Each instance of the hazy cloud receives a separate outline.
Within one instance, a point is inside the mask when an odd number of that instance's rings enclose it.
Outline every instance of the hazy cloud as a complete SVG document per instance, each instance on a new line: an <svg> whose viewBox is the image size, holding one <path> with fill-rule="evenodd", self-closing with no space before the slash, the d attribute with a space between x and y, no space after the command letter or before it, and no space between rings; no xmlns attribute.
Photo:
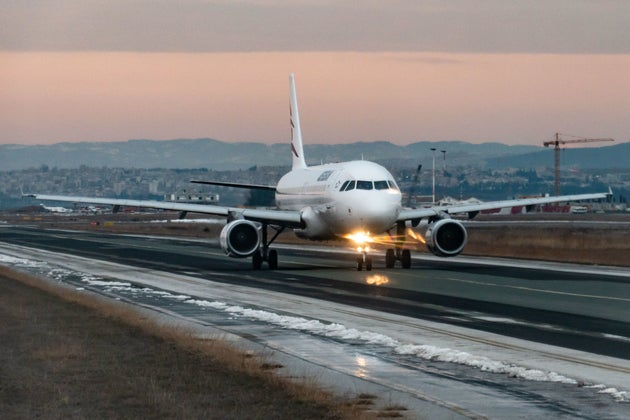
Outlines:
<svg viewBox="0 0 630 420"><path fill-rule="evenodd" d="M492 0L366 1L362 2L338 1L241 0L236 1L188 0L179 1L157 0L54 0L9 0L0 3L0 49L16 51L156 51L216 52L241 51L415 51L518 53L630 53L630 2L623 0L538 0L518 1Z"/></svg>

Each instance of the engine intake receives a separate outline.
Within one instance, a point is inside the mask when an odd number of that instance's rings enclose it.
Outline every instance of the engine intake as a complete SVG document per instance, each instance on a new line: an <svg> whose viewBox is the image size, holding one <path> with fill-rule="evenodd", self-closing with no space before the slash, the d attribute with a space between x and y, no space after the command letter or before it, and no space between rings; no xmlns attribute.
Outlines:
<svg viewBox="0 0 630 420"><path fill-rule="evenodd" d="M226 225L222 230L220 234L220 243L221 247L228 256L238 258L244 258L250 256L256 252L260 246L261 240L260 225L254 222L246 220L234 220Z"/></svg>
<svg viewBox="0 0 630 420"><path fill-rule="evenodd" d="M448 219L442 219L429 225L425 235L427 247L434 255L446 257L456 256L462 252L467 242L467 232L462 223L456 220Z"/></svg>

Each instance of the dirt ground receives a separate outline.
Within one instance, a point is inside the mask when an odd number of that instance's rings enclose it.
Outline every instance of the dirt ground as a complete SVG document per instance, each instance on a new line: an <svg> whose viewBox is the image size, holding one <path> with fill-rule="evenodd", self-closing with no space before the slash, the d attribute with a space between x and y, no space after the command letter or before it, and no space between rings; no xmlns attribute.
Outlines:
<svg viewBox="0 0 630 420"><path fill-rule="evenodd" d="M277 378L272 371L276 367L248 354L240 353L220 342L200 342L185 332L171 330L154 324L131 311L91 297L79 297L75 291L41 290L49 288L39 280L0 266L0 419L48 418L55 419L80 418L112 418L305 419L374 418L352 406L358 401L343 401L305 384L301 385Z"/></svg>

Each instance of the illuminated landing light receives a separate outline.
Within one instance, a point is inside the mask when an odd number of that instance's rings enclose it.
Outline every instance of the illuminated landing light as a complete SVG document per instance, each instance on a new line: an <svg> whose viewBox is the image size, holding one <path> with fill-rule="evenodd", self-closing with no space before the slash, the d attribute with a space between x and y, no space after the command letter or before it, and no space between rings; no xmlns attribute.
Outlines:
<svg viewBox="0 0 630 420"><path fill-rule="evenodd" d="M414 232L411 228L407 228L407 233L410 237L423 244L426 244L426 240L423 238L421 234Z"/></svg>
<svg viewBox="0 0 630 420"><path fill-rule="evenodd" d="M379 286L389 283L389 280L387 276L381 275L371 275L366 278L366 283L370 285L374 285Z"/></svg>
<svg viewBox="0 0 630 420"><path fill-rule="evenodd" d="M369 232L365 232L361 231L353 233L345 235L343 237L352 241L356 244L361 247L365 246L365 244L374 242L372 237L371 237Z"/></svg>

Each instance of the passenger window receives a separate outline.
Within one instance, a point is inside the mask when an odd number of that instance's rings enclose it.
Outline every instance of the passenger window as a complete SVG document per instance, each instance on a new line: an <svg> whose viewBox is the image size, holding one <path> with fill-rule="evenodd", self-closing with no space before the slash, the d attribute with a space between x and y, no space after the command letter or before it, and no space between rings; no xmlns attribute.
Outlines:
<svg viewBox="0 0 630 420"><path fill-rule="evenodd" d="M357 189L364 190L371 190L373 189L373 185L372 181L357 181Z"/></svg>
<svg viewBox="0 0 630 420"><path fill-rule="evenodd" d="M351 181L345 181L340 188L340 191L345 191L347 187L350 182Z"/></svg>
<svg viewBox="0 0 630 420"><path fill-rule="evenodd" d="M389 189L389 186L387 181L385 180L381 180L383 181L374 181L374 188L377 190L384 190Z"/></svg>

